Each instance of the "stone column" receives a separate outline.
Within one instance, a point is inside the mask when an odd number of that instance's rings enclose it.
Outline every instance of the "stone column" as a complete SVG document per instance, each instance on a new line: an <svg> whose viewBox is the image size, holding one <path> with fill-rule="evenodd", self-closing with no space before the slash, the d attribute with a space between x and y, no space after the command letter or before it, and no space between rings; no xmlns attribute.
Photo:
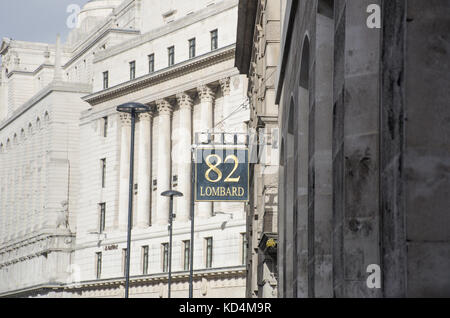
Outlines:
<svg viewBox="0 0 450 318"><path fill-rule="evenodd" d="M158 142L158 166L157 181L158 179L157 188L158 186L157 199L156 224L163 225L168 223L169 209L169 198L161 196L161 193L171 189L171 184L170 180L171 172L171 119L173 108L169 101L164 99L156 101L159 117Z"/></svg>
<svg viewBox="0 0 450 318"><path fill-rule="evenodd" d="M232 110L233 109L230 109L229 99L230 93L230 78L228 77L219 81L221 86L223 97L222 119L223 120L227 118L230 114ZM227 125L226 124L227 120L225 120L221 125L224 131L228 130L227 129Z"/></svg>
<svg viewBox="0 0 450 318"><path fill-rule="evenodd" d="M26 165L20 165L18 172L19 174L18 179L16 199L17 215L16 214L17 230L17 234L20 238L25 234L27 226L29 220L27 216L30 207L29 196L28 196L30 189L29 190L30 167L30 162Z"/></svg>
<svg viewBox="0 0 450 318"><path fill-rule="evenodd" d="M147 228L150 224L150 203L151 189L150 191L151 183L151 125L152 113L144 113L139 115L139 143L138 147L139 155L138 178L138 196L137 219L139 228Z"/></svg>
<svg viewBox="0 0 450 318"><path fill-rule="evenodd" d="M1 167L2 171L0 171L0 242L2 243L6 242L6 229L7 231L6 220L7 216L6 203L7 195L6 191L7 187L7 179L6 170ZM2 162L6 162L4 154L0 154L0 159L1 157Z"/></svg>
<svg viewBox="0 0 450 318"><path fill-rule="evenodd" d="M176 96L180 110L180 138L178 158L177 159L179 163L178 167L179 171L178 173L179 177L179 190L183 193L183 197L175 199L179 201L178 205L177 216L176 220L182 222L189 221L191 200L191 155L192 133L192 119L193 99L186 93L181 93Z"/></svg>
<svg viewBox="0 0 450 318"><path fill-rule="evenodd" d="M201 115L200 132L206 132L212 130L214 121L213 120L213 105L215 98L215 94L213 90L207 85L203 85L198 88L198 92L201 103ZM207 218L212 216L213 206L212 202L202 202L198 204L198 217L203 218Z"/></svg>
<svg viewBox="0 0 450 318"><path fill-rule="evenodd" d="M205 132L213 128L213 106L215 98L215 92L207 85L202 85L197 89L201 103L201 124L200 131Z"/></svg>
<svg viewBox="0 0 450 318"><path fill-rule="evenodd" d="M121 137L120 160L120 168L119 203L119 231L126 231L128 222L128 213L129 193L130 155L131 121L131 116L128 114L120 114L120 120L122 125L121 130Z"/></svg>
<svg viewBox="0 0 450 318"><path fill-rule="evenodd" d="M229 122L229 118L227 118L231 113L233 111L232 107L229 102L230 91L230 78L229 77L219 80L222 92L223 97L222 116L221 120L222 122L219 127L220 130L224 132L230 132L230 125L226 124ZM228 212L226 207L230 208L231 203L217 202L215 205L216 209L223 212Z"/></svg>
<svg viewBox="0 0 450 318"><path fill-rule="evenodd" d="M33 211L34 215L33 220L33 231L34 231L38 230L39 226L40 212L41 190L40 192L41 182L41 174L40 159L38 156L36 163L35 170L34 187L33 185L34 191L34 195L35 199L34 200Z"/></svg>

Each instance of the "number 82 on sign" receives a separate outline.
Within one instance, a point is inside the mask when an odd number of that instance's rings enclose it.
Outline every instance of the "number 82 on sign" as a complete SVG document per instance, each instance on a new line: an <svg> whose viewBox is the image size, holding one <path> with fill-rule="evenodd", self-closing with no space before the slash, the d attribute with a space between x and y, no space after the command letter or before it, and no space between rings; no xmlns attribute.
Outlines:
<svg viewBox="0 0 450 318"><path fill-rule="evenodd" d="M249 183L249 170L248 149L236 148L198 148L196 152L195 173L195 202L247 202L249 199L248 195Z"/></svg>

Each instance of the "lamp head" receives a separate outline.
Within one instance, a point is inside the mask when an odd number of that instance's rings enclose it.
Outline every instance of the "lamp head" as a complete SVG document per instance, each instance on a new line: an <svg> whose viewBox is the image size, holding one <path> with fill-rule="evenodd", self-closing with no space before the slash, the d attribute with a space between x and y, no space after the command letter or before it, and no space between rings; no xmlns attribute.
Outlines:
<svg viewBox="0 0 450 318"><path fill-rule="evenodd" d="M129 102L131 103L126 103L121 105L117 107L117 111L119 112L126 113L143 113L148 112L150 111L150 107L146 105L139 103Z"/></svg>
<svg viewBox="0 0 450 318"><path fill-rule="evenodd" d="M182 193L177 191L171 190L167 191L164 192L160 194L163 196L168 197L182 197L183 195Z"/></svg>

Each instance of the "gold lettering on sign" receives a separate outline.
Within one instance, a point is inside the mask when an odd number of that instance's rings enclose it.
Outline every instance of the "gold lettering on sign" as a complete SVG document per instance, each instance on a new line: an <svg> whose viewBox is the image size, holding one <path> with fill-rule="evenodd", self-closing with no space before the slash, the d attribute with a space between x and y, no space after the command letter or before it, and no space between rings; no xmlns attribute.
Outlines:
<svg viewBox="0 0 450 318"><path fill-rule="evenodd" d="M239 182L240 178L240 176L236 178L233 178L231 177L237 169L239 164L239 160L238 160L237 156L233 155L228 155L224 162L226 162L231 159L232 161L233 159L234 163L235 163L234 168L230 174L224 181L226 182L235 183Z"/></svg>
<svg viewBox="0 0 450 318"><path fill-rule="evenodd" d="M243 197L245 194L245 189L242 187L233 187L229 188L223 187L205 187L201 186L200 189L200 196L205 197Z"/></svg>
<svg viewBox="0 0 450 318"><path fill-rule="evenodd" d="M205 178L210 182L212 183L216 183L220 181L222 178L222 173L218 168L218 167L222 162L222 158L215 154L211 154L213 155L209 155L206 159L206 163L210 169L207 170L205 174ZM213 170L218 176L216 180L213 180L210 178L210 174ZM212 158L216 158L217 160L216 164L214 166L211 162L211 160Z"/></svg>

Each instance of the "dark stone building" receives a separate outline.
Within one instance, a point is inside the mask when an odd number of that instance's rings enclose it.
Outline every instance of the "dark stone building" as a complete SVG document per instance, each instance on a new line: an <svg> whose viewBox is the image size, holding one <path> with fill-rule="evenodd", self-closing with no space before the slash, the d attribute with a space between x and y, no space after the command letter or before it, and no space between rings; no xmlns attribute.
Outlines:
<svg viewBox="0 0 450 318"><path fill-rule="evenodd" d="M248 126L254 137L253 158L251 166L250 200L247 209L247 242L248 246L247 259L247 297L269 298L277 296L277 250L276 252L278 209L279 141L278 116L278 108L275 102L276 90L275 83L279 59L280 41L280 24L281 2L277 0L266 1L262 0L255 1L241 0L239 4L238 25L236 51L236 65L240 72L248 76L248 94L250 102L250 120Z"/></svg>
<svg viewBox="0 0 450 318"><path fill-rule="evenodd" d="M281 18L281 46L276 85L276 103L279 108L279 124L281 132L280 167L278 191L278 297L450 297L450 213L450 57L450 2L446 0L423 1L419 0L285 0ZM378 273L381 283L377 287Z"/></svg>

